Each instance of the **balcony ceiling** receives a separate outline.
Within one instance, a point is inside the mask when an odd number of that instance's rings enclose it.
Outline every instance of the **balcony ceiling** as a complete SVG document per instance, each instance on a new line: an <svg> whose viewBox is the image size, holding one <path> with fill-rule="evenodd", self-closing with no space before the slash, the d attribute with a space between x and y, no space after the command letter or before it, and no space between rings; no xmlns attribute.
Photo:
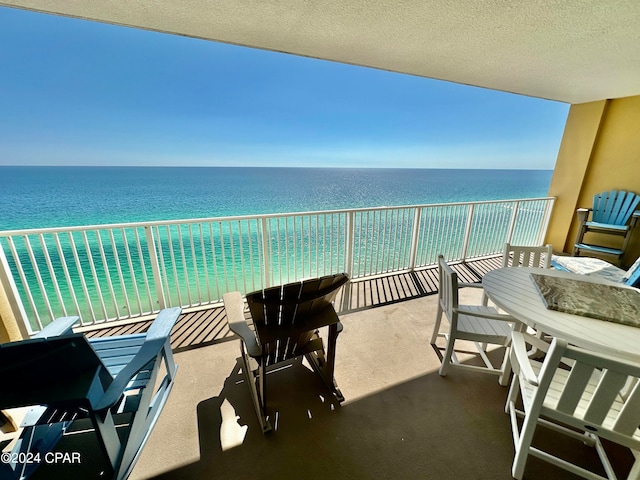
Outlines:
<svg viewBox="0 0 640 480"><path fill-rule="evenodd" d="M235 44L393 71L570 103L579 103L640 94L640 0L540 0L534 1L474 0L351 0L345 1L239 0L91 0L75 1L45 0L0 0L0 5L10 6L121 25Z"/></svg>

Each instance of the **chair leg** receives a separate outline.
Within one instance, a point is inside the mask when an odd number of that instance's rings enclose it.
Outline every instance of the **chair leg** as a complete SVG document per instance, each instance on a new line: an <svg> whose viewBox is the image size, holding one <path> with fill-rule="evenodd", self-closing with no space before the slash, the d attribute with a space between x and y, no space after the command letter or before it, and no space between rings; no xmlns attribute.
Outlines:
<svg viewBox="0 0 640 480"><path fill-rule="evenodd" d="M344 401L344 397L340 391L335 380L334 374L335 366L335 360L338 332L338 324L333 324L329 326L328 338L326 370L327 374L327 379L330 380L330 387L340 402Z"/></svg>
<svg viewBox="0 0 640 480"><path fill-rule="evenodd" d="M430 343L435 346L438 335L443 314L442 306L438 305L435 324Z"/></svg>
<svg viewBox="0 0 640 480"><path fill-rule="evenodd" d="M583 242L584 236L587 230L586 225L588 214L588 209L578 209L577 214L577 218L579 226L579 230L574 242L574 246L572 252L572 256L577 256L581 253L579 249L576 245Z"/></svg>
<svg viewBox="0 0 640 480"><path fill-rule="evenodd" d="M451 358L453 354L454 347L455 341L455 337L448 335L444 336L447 340L446 348L443 357L441 366L439 370L439 376L446 376L449 367L451 363Z"/></svg>
<svg viewBox="0 0 640 480"><path fill-rule="evenodd" d="M107 410L104 414L96 414L96 412L91 412L90 418L98 438L101 449L105 457L109 462L114 471L114 475L117 474L117 468L121 450L121 443L115 425L111 411Z"/></svg>
<svg viewBox="0 0 640 480"><path fill-rule="evenodd" d="M488 300L489 300L487 295L486 292L483 291L482 298L482 305L484 306L488 306Z"/></svg>
<svg viewBox="0 0 640 480"><path fill-rule="evenodd" d="M629 228L624 237L621 249L623 253L617 257L617 266L619 267L621 266L622 258L626 252L628 247L629 242L631 237L632 230L633 229Z"/></svg>
<svg viewBox="0 0 640 480"><path fill-rule="evenodd" d="M265 369L261 361L257 373L257 377L251 369L250 358L246 350L243 341L240 342L242 365L245 375L245 380L248 386L256 414L263 433L266 433L272 430L272 427L266 416L265 385ZM257 380L258 386L255 385Z"/></svg>
<svg viewBox="0 0 640 480"><path fill-rule="evenodd" d="M519 383L519 379L518 375L514 375L512 382L511 382L505 405L504 411L508 414L510 412L510 408L511 404L515 404L519 391L520 386Z"/></svg>
<svg viewBox="0 0 640 480"><path fill-rule="evenodd" d="M257 379L258 385L257 389L258 393L258 398L261 406L261 410L263 418L266 418L266 403L266 367L261 359L257 372Z"/></svg>
<svg viewBox="0 0 640 480"><path fill-rule="evenodd" d="M515 451L514 460L512 466L512 475L514 479L519 480L523 478L524 471L529 454L533 437L537 424L536 418L529 412L525 416L522 427L520 431L518 440L515 446Z"/></svg>
<svg viewBox="0 0 640 480"><path fill-rule="evenodd" d="M508 386L511 375L512 368L511 367L510 352L510 348L508 345L505 350L504 358L501 367L502 372L499 377L499 384L502 386Z"/></svg>
<svg viewBox="0 0 640 480"><path fill-rule="evenodd" d="M338 327L336 323L329 326L326 357L324 352L316 353L312 352L305 355L314 370L317 372L324 382L332 391L340 403L344 401L344 397L338 387L334 377L336 344L337 346Z"/></svg>

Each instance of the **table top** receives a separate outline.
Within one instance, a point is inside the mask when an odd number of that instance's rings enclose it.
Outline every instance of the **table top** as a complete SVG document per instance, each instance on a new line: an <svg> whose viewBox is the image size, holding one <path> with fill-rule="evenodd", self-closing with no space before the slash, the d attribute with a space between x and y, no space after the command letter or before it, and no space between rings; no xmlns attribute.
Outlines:
<svg viewBox="0 0 640 480"><path fill-rule="evenodd" d="M552 269L544 269L511 267L497 269L486 274L483 278L483 287L488 297L500 308L534 329L562 338L577 346L627 359L636 362L640 362L640 328L548 309L545 304L530 274L533 273L614 286L621 285L595 278Z"/></svg>

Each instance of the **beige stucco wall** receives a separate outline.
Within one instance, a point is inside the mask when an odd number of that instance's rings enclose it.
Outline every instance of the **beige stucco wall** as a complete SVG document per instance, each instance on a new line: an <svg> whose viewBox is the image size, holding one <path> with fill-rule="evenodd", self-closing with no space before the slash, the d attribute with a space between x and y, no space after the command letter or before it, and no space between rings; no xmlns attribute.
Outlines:
<svg viewBox="0 0 640 480"><path fill-rule="evenodd" d="M552 243L555 251L571 252L577 231L575 211L577 207L590 207L594 194L605 190L622 189L640 193L640 96L581 104L571 106L548 195L558 197L550 223L546 241ZM622 262L623 266L629 266L640 254L640 228L637 228L632 238L630 247ZM603 243L615 244L616 238L602 237Z"/></svg>

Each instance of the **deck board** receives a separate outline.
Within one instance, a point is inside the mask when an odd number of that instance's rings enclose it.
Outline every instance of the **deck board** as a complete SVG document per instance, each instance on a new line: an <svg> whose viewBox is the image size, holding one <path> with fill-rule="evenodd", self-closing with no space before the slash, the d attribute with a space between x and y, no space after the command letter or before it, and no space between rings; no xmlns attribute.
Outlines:
<svg viewBox="0 0 640 480"><path fill-rule="evenodd" d="M335 304L339 313L347 313L399 302L437 293L438 283L438 272L436 266L409 272L395 273L378 277L354 281L347 285L336 298ZM171 334L171 343L174 351L182 351L230 340L235 338L228 328L224 308L219 305L181 314ZM461 282L478 283L484 274L501 266L501 255L454 264L451 267L457 272ZM86 332L87 337L94 337L141 333L147 330L152 321L148 320L129 324L102 328Z"/></svg>

